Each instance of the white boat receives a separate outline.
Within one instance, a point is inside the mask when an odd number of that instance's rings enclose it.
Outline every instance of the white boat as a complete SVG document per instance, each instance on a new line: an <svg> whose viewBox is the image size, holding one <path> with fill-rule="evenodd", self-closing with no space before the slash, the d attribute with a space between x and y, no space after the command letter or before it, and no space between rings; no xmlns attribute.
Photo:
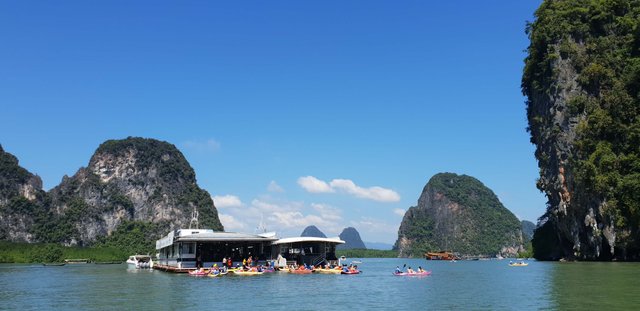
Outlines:
<svg viewBox="0 0 640 311"><path fill-rule="evenodd" d="M127 261L128 267L129 268L142 269L146 269L153 268L153 261L149 255L134 255L129 257Z"/></svg>

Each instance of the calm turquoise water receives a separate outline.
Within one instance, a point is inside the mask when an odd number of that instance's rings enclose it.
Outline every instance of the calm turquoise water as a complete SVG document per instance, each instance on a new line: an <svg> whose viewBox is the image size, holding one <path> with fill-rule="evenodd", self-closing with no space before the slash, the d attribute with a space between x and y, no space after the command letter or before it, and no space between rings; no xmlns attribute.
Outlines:
<svg viewBox="0 0 640 311"><path fill-rule="evenodd" d="M509 267L507 260L491 261L428 262L420 259L361 259L362 275L293 275L277 273L255 277L242 277L200 278L147 270L127 270L126 265L69 265L61 267L45 267L38 265L0 265L0 310L124 310L280 310L284 309L299 310L414 310L437 309L510 310L543 310L556 309L595 310L640 309L640 263L552 263L531 261L529 267ZM395 277L391 273L395 267L405 263L415 268L420 265L434 272L430 277Z"/></svg>

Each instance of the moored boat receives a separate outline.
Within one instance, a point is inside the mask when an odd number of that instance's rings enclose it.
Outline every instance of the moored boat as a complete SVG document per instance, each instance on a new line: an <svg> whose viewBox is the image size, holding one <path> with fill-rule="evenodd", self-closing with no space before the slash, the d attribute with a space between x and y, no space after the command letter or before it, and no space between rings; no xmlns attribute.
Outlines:
<svg viewBox="0 0 640 311"><path fill-rule="evenodd" d="M244 276L252 276L261 275L265 272L251 271L250 271L235 270L231 271L233 275Z"/></svg>
<svg viewBox="0 0 640 311"><path fill-rule="evenodd" d="M311 274L313 271L314 270L306 269L289 269L289 273L296 274Z"/></svg>
<svg viewBox="0 0 640 311"><path fill-rule="evenodd" d="M188 274L192 276L205 276L209 274L209 271L205 270L192 270L194 271L189 271Z"/></svg>
<svg viewBox="0 0 640 311"><path fill-rule="evenodd" d="M335 269L317 269L313 270L314 272L324 274L341 274L342 270L343 269L337 269L333 268Z"/></svg>
<svg viewBox="0 0 640 311"><path fill-rule="evenodd" d="M153 268L153 261L149 255L133 255L128 258L126 262L127 262L129 268L141 269L152 268Z"/></svg>

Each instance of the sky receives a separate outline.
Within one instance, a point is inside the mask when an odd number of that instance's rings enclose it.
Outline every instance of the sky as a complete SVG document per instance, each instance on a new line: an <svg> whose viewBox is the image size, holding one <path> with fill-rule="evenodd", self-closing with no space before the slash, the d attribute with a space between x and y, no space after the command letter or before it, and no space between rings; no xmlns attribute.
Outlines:
<svg viewBox="0 0 640 311"><path fill-rule="evenodd" d="M211 193L226 231L255 232L259 223L282 236L298 236L307 225L315 225L328 236L337 236L346 226L356 227L364 241L394 244L404 211L415 204L429 178L442 171L471 175L486 184L519 219L534 221L544 213L546 198L534 187L539 171L527 130L525 103L520 84L528 40L524 28L541 1L504 1L147 1L3 1L0 8L0 145L19 159L22 166L41 177L46 191L85 165L102 141L133 136L159 139L176 145L194 168L199 186Z"/></svg>

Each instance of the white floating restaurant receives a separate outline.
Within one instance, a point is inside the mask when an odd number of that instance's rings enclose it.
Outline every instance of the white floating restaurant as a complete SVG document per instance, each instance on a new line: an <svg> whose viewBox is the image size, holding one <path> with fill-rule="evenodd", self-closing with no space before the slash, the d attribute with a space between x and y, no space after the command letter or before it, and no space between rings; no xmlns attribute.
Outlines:
<svg viewBox="0 0 640 311"><path fill-rule="evenodd" d="M278 239L274 233L252 234L216 231L209 229L178 229L170 232L164 237L156 241L156 249L158 253L158 259L154 267L161 270L176 272L185 272L200 267L210 267L214 264L221 265L223 258L231 258L234 266L250 256L255 262L264 263L268 261L280 266L292 264L300 264L316 265L326 263L338 264L335 252L336 246L345 242L336 238L297 237Z"/></svg>

